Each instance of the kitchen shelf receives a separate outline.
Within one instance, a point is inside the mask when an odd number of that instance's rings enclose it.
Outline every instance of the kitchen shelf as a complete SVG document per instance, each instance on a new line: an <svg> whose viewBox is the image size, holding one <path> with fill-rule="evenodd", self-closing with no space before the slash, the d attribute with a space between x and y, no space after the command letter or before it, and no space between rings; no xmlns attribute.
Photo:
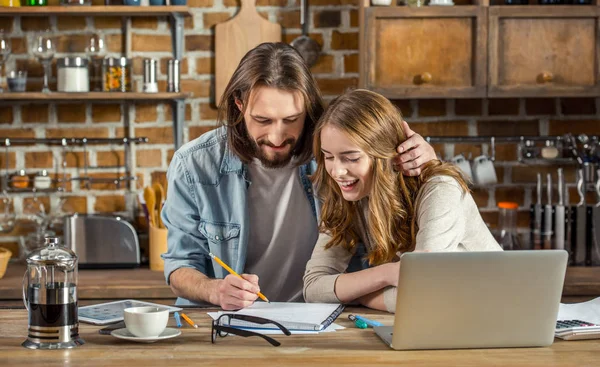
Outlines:
<svg viewBox="0 0 600 367"><path fill-rule="evenodd" d="M176 100L183 100L190 97L191 93L145 93L123 92L72 92L68 93L62 92L52 92L48 93L36 92L26 92L22 93L6 93L0 94L0 102L5 100L14 101L67 101L71 102L86 101L103 101L112 102L119 101L142 102L173 101Z"/></svg>
<svg viewBox="0 0 600 367"><path fill-rule="evenodd" d="M191 16L188 6L45 6L43 7L6 7L0 8L0 16L39 16L58 15L81 16L122 16L126 17L149 16Z"/></svg>

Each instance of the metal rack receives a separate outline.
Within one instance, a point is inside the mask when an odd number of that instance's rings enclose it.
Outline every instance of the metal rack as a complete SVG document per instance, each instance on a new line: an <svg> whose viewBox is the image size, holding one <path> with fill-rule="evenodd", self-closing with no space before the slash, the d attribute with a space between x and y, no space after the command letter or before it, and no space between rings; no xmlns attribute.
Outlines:
<svg viewBox="0 0 600 367"><path fill-rule="evenodd" d="M133 144L147 143L149 139L145 137L127 138L129 137L117 138L83 138L4 138L0 140L0 146L4 147L5 161L5 173L2 182L2 188L4 192L10 192L14 193L23 192L43 193L47 192L66 191L66 183L74 181L85 182L87 190L91 188L92 183L115 183L116 189L120 189L123 182L132 182L138 179L132 172L131 157L130 149L126 148ZM10 160L9 150L11 146L22 145L30 145L33 144L57 145L62 147L62 178L54 179L52 183L56 184L56 188L51 189L21 188L9 188L8 185L11 180L9 176L10 166L9 160ZM119 144L124 146L124 166L98 166L94 167L90 166L87 157L87 145L98 145L96 144L113 145ZM67 178L66 165L66 161L67 147L78 146L83 149L83 169L84 173L83 176ZM117 176L113 178L93 178L89 176L88 171L95 168L112 168L119 169L124 168L126 174ZM27 180L31 183L31 179Z"/></svg>

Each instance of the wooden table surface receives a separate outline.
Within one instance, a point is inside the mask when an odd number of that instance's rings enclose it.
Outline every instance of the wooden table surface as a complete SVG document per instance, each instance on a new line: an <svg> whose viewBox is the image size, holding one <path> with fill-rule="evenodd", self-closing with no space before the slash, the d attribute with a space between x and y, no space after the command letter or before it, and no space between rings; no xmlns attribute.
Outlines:
<svg viewBox="0 0 600 367"><path fill-rule="evenodd" d="M138 299L165 299L171 300L176 299L166 282L162 271L151 271L147 268L138 268L136 269L80 270L78 281L78 296L80 300L96 300L133 298ZM563 293L563 302L586 300L600 296L600 267L570 267L567 271ZM24 265L11 263L5 275L0 281L0 301L17 301L21 299L21 288L22 280L25 269Z"/></svg>
<svg viewBox="0 0 600 367"><path fill-rule="evenodd" d="M216 344L211 344L210 329L210 320L206 313L207 309L189 309L185 311L201 328L184 327L180 336L150 344L144 344L117 339L109 335L98 334L99 326L80 324L80 335L87 343L76 348L68 350L30 350L20 346L27 336L27 314L25 310L0 310L0 353L1 365L14 367L27 366L202 366L208 365L249 367L254 366L342 366L395 365L403 364L417 366L600 366L600 340L576 341L563 341L556 339L552 347L542 348L413 351L395 351L388 348L375 334L372 329L356 329L347 319L348 312L358 312L391 326L393 315L364 309L349 309L335 322L347 328L335 332L310 335L272 336L283 344L279 347L273 347L261 338L243 338L232 336L217 339ZM168 326L173 327L172 317Z"/></svg>

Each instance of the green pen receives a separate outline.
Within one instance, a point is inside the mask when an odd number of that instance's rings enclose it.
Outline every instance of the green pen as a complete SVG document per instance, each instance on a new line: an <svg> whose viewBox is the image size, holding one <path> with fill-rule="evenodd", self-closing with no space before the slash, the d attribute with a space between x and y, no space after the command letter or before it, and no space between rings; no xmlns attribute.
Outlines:
<svg viewBox="0 0 600 367"><path fill-rule="evenodd" d="M353 321L356 327L361 329L365 329L369 327L368 326L366 322L362 320L358 319L352 314L351 313L348 317L349 320Z"/></svg>

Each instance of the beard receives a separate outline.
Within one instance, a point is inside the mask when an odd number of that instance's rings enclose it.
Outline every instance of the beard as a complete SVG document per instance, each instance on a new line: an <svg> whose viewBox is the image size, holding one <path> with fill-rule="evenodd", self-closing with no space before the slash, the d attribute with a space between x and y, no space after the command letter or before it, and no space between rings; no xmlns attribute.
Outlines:
<svg viewBox="0 0 600 367"><path fill-rule="evenodd" d="M277 152L270 156L266 155L261 146L277 147L265 138L256 141L250 138L253 154L262 164L265 168L280 168L286 166L291 161L296 143L296 139L292 138L286 139L279 147L289 146L288 152L277 153Z"/></svg>

